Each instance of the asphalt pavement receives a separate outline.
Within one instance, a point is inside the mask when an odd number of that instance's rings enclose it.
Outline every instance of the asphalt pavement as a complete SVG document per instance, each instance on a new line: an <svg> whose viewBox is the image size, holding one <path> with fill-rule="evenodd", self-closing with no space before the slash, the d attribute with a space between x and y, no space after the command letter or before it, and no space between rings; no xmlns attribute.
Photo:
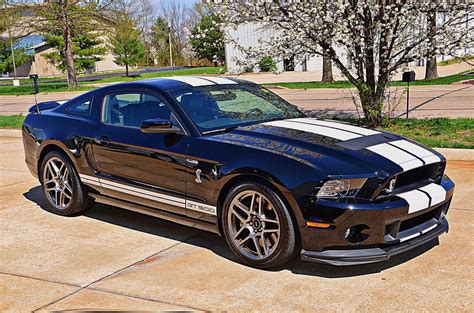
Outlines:
<svg viewBox="0 0 474 313"><path fill-rule="evenodd" d="M416 86L410 88L410 117L426 118L431 117L474 117L474 85L462 84L455 84L451 85L431 86ZM271 89L276 93L315 117L331 117L336 116L340 117L357 116L358 112L353 104L352 97L355 91L351 89ZM0 96L0 115L27 114L28 110L34 103L33 95L12 96ZM392 101L394 116L404 116L406 109L406 97L401 87L391 89L392 97L397 95L397 101ZM57 93L37 94L38 102L49 101L68 100L84 92L59 92Z"/></svg>

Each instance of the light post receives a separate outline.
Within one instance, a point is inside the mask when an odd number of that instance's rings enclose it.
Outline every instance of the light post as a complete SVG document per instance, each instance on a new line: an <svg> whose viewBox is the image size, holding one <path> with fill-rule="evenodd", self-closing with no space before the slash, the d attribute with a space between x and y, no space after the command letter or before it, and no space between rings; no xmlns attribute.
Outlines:
<svg viewBox="0 0 474 313"><path fill-rule="evenodd" d="M406 107L407 105L406 115L407 120L409 117L409 99L410 95L409 92L410 82L413 82L415 79L415 72L413 71L407 71L409 72L404 72L402 75L402 81L407 83L407 102Z"/></svg>
<svg viewBox="0 0 474 313"><path fill-rule="evenodd" d="M170 61L170 65L172 68L173 64L172 49L171 32L171 23L172 22L168 21L169 35L169 47Z"/></svg>

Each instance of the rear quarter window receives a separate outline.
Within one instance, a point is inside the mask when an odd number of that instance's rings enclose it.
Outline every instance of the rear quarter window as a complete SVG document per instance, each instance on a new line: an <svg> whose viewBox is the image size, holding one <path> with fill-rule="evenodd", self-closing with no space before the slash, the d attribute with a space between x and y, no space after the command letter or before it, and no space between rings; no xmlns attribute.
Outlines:
<svg viewBox="0 0 474 313"><path fill-rule="evenodd" d="M89 115L91 110L92 97L87 97L89 98L85 98L75 101L68 105L67 112L72 113L84 115Z"/></svg>

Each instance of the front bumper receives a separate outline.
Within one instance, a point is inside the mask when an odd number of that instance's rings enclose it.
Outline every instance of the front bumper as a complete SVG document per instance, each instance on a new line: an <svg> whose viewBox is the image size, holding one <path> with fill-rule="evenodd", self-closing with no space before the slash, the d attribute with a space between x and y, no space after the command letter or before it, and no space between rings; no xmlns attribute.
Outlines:
<svg viewBox="0 0 474 313"><path fill-rule="evenodd" d="M395 255L411 249L435 238L448 230L448 223L446 217L454 191L454 184L448 177L444 177L439 185L444 189L445 200L440 202L440 197L436 198L436 193L431 196L439 201L429 201L426 208L420 207L416 210L410 212L409 203L396 195L380 201L366 202L319 201L316 206L307 210L306 221L329 223L330 227L320 228L301 224L299 228L302 246L301 256L303 260L338 265L348 265L370 263L384 261Z"/></svg>
<svg viewBox="0 0 474 313"><path fill-rule="evenodd" d="M301 260L340 266L355 265L379 262L388 260L392 256L408 251L426 243L438 237L443 233L448 232L449 226L445 217L434 229L413 239L383 248L372 248L348 250L326 250L321 252L313 251L307 251L303 249L301 252Z"/></svg>

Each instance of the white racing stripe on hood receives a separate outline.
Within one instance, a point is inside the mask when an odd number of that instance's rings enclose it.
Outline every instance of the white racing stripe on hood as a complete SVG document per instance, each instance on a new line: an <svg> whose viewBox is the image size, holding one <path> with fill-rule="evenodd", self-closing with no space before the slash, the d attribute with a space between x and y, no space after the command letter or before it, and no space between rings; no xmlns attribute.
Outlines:
<svg viewBox="0 0 474 313"><path fill-rule="evenodd" d="M400 148L413 154L422 159L426 164L435 163L441 161L441 159L430 151L408 141L404 140L399 140L397 141L393 141L389 144L394 145Z"/></svg>
<svg viewBox="0 0 474 313"><path fill-rule="evenodd" d="M304 118L300 119L291 119L291 121L299 121L315 125L324 126L341 130L343 130L359 134L365 136L380 134L380 132L365 128L355 126L341 123L326 121L319 120L311 118Z"/></svg>
<svg viewBox="0 0 474 313"><path fill-rule="evenodd" d="M343 141L374 135L382 134L381 132L373 130L350 125L327 121L323 121L311 118L297 118L287 120L267 122L261 124L264 125L292 129L329 137ZM438 156L426 149L410 142L406 140L398 140L379 144L365 148L375 153L396 164L406 171L429 164L441 161Z"/></svg>
<svg viewBox="0 0 474 313"><path fill-rule="evenodd" d="M380 155L398 165L405 171L418 167L425 165L423 162L412 155L396 147L390 145L386 143L381 143L383 144L378 144L373 146L367 147L367 149Z"/></svg>
<svg viewBox="0 0 474 313"><path fill-rule="evenodd" d="M344 141L356 138L363 137L360 135L356 134L342 130L315 125L312 125L303 123L299 123L299 122L307 119L294 119L292 120L287 120L267 122L261 125L265 125L290 129L298 130L315 134L325 136Z"/></svg>

